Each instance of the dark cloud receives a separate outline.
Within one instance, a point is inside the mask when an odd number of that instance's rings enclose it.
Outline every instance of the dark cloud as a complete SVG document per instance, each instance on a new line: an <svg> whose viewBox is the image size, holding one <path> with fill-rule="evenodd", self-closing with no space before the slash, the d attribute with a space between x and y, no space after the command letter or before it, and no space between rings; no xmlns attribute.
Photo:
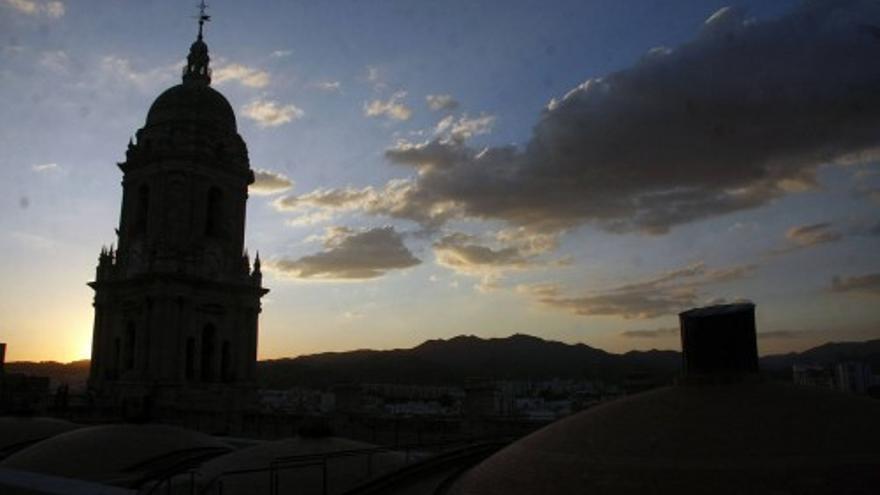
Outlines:
<svg viewBox="0 0 880 495"><path fill-rule="evenodd" d="M284 175L280 173L262 169L254 170L255 182L249 186L249 192L253 194L262 195L268 195L278 193L290 189L293 185L293 181Z"/></svg>
<svg viewBox="0 0 880 495"><path fill-rule="evenodd" d="M663 273L648 279L604 290L595 291L583 296L567 296L559 286L552 284L542 284L530 286L521 286L520 290L530 295L543 305L585 316L619 316L625 318L645 319L674 314L697 305L704 297L702 290L705 286L732 281L750 275L756 267L755 265L743 265L720 269L708 269L702 262Z"/></svg>
<svg viewBox="0 0 880 495"><path fill-rule="evenodd" d="M831 291L842 293L861 293L873 295L880 295L880 273L873 273L859 276L843 277L835 276L832 280Z"/></svg>
<svg viewBox="0 0 880 495"><path fill-rule="evenodd" d="M363 231L355 231L345 228L336 227L329 230L323 239L324 250L316 254L304 256L296 260L284 259L270 261L267 265L271 270L290 277L305 279L338 279L343 280L370 279L382 276L390 270L408 268L422 263L404 245L400 234L391 227L375 228Z"/></svg>
<svg viewBox="0 0 880 495"><path fill-rule="evenodd" d="M628 338L664 338L677 337L680 333L680 329L676 328L658 328L660 329L642 330L635 330L625 331L621 333L621 336Z"/></svg>
<svg viewBox="0 0 880 495"><path fill-rule="evenodd" d="M421 144L399 143L386 154L392 162L413 166L419 173L403 187L399 182L394 186L407 192L369 211L436 224L455 217L498 219L537 230L559 229L585 223L610 231L665 232L675 225L760 206L786 194L815 186L815 169L825 163L862 161L875 156L880 134L880 42L858 26L866 23L880 25L880 3L869 1L809 2L780 19L758 22L745 19L736 9L725 9L712 16L694 40L672 49L654 49L630 68L584 82L559 100L552 100L535 125L531 139L523 148L507 147L476 149L461 141L438 139Z"/></svg>

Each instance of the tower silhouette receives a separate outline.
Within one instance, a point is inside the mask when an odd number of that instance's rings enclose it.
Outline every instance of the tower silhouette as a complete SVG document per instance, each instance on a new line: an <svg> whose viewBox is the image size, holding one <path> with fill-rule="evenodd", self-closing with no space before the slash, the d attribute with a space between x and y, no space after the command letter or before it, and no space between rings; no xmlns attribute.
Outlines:
<svg viewBox="0 0 880 495"><path fill-rule="evenodd" d="M162 414L183 407L227 410L242 401L246 391L252 390L255 369L260 298L269 291L263 288L258 254L252 268L244 244L247 188L254 180L245 143L237 131L235 115L228 101L211 86L210 58L201 27L208 18L202 9L197 40L191 45L181 83L163 92L152 104L143 127L129 143L125 161L118 164L123 173L123 196L118 230L118 246L102 249L93 283L95 316L89 386L99 397L138 410Z"/></svg>

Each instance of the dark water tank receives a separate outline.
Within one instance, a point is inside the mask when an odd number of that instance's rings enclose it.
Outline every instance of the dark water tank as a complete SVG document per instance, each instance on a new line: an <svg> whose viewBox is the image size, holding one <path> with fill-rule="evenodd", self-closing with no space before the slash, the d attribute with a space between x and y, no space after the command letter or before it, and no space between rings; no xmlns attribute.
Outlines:
<svg viewBox="0 0 880 495"><path fill-rule="evenodd" d="M720 305L692 309L679 314L682 346L683 374L692 377L709 376L731 376L757 374L759 370L755 322L755 305L751 303Z"/></svg>

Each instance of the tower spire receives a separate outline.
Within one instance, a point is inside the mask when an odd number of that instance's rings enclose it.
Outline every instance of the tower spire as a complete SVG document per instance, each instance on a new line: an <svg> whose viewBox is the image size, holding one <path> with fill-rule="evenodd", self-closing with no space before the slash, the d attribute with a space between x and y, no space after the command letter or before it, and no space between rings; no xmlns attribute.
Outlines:
<svg viewBox="0 0 880 495"><path fill-rule="evenodd" d="M203 33L204 23L210 21L210 16L206 14L207 5L205 1L201 0L199 5L198 26L199 24L197 39L191 46L189 55L187 57L187 64L183 72L183 82L186 84L192 84L209 85L211 80L211 72L209 66L208 48L203 39Z"/></svg>
<svg viewBox="0 0 880 495"><path fill-rule="evenodd" d="M207 5L205 1L201 0L200 4L198 5L199 9L199 13L198 20L199 28L197 40L202 40L203 36L203 26L205 22L210 21L210 16L206 14Z"/></svg>

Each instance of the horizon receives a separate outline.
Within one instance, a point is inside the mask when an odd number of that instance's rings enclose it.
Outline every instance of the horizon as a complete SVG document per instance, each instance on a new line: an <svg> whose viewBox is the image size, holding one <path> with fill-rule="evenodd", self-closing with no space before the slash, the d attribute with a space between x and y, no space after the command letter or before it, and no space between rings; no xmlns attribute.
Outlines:
<svg viewBox="0 0 880 495"><path fill-rule="evenodd" d="M681 349L660 348L632 349L620 352L613 352L589 344L585 342L565 342L541 338L534 335L518 333L502 337L483 337L473 334L461 334L446 338L438 339L429 339L410 347L397 347L380 349L370 348L359 348L344 350L324 350L312 353L288 356L282 356L258 359L258 362L263 362L279 360L292 360L300 358L325 354L340 354L362 352L383 352L412 350L426 343L439 341L446 342L460 338L477 338L484 341L497 340L505 340L518 336L536 338L549 343L560 343L571 346L584 345L588 347L614 355L621 355L631 352L669 352L682 353ZM759 345L758 354L760 358L779 356L790 354L798 354L813 350L827 345L850 344L862 344L874 341L880 338L864 340L830 341L798 350L771 353L761 352L760 345L761 335L758 334ZM68 361L46 360L24 360L6 361L8 365L27 363L45 364L54 363L65 365L90 361L90 357Z"/></svg>
<svg viewBox="0 0 880 495"><path fill-rule="evenodd" d="M747 299L756 303L760 355L803 351L827 343L880 339L880 220L880 137L880 70L875 62L880 40L867 26L880 26L880 7L868 1L814 2L779 0L638 2L626 8L607 2L556 1L551 7L521 0L504 3L456 1L441 5L388 1L369 6L345 3L352 16L337 16L336 2L300 5L211 1L205 35L214 72L212 85L231 102L257 178L248 200L246 245L264 260L266 295L259 325L259 361L331 352L408 349L428 340L455 338L465 329L484 339L520 334L622 354L630 350L680 350L677 314L692 307ZM0 123L0 188L6 205L0 223L0 341L8 343L8 362L89 360L94 313L90 287L101 246L114 244L122 193L118 163L158 94L178 83L184 58L197 33L192 8L175 2L116 5L90 1L0 0L0 101L12 117Z"/></svg>

